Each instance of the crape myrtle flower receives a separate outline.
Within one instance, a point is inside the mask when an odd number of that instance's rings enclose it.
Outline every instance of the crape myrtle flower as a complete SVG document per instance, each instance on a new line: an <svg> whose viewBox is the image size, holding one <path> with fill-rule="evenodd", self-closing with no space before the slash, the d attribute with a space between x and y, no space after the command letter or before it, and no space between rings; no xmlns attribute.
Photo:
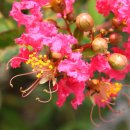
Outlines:
<svg viewBox="0 0 130 130"><path fill-rule="evenodd" d="M67 97L71 94L74 94L75 96L75 97L71 102L72 105L75 110L77 107L77 106L81 105L85 97L84 93L85 87L85 82L80 82L76 79L68 77L66 78L64 78L59 81L56 85L58 86L58 92L57 90L58 99L56 103L59 107L63 106L64 102L65 102ZM57 86L54 86L54 90L55 88Z"/></svg>
<svg viewBox="0 0 130 130"><path fill-rule="evenodd" d="M69 56L68 57L68 58L62 61L59 64L58 68L59 72L64 72L69 76L74 78L78 80L79 82L88 80L90 76L89 71L89 64L84 62L81 58L81 54L79 53L73 53Z"/></svg>
<svg viewBox="0 0 130 130"><path fill-rule="evenodd" d="M39 85L46 83L48 84L48 89L43 88L43 93L49 94L49 100L43 100L39 97L36 97L36 100L42 103L46 103L51 101L54 92L57 94L57 99L56 103L58 107L62 107L69 96L72 95L75 97L71 100L71 104L74 109L77 109L80 104L81 106L83 102L87 97L92 103L92 108L90 112L90 119L93 124L98 127L100 124L95 123L92 117L94 107L97 106L98 110L99 118L104 122L110 122L104 119L101 114L101 108L108 108L114 113L118 114L121 112L113 109L112 105L114 105L117 98L120 94L124 95L129 102L130 99L127 93L123 93L122 90L125 86L129 87L129 85L120 83L121 79L122 81L130 71L130 37L127 42L123 43L122 47L119 47L119 42L123 42L122 37L119 31L124 31L128 33L130 32L130 14L129 16L130 0L97 0L96 6L99 12L105 16L107 16L111 13L113 13L116 21L113 22L113 26L107 28L99 29L99 31L94 29L94 21L91 15L87 13L82 13L75 17L74 16L74 10L73 5L75 2L75 0L22 0L19 2L14 2L12 8L10 12L10 16L17 22L19 26L24 26L24 31L19 38L15 39L16 44L19 45L19 54L8 61L7 66L8 69L9 63L12 68L16 68L20 67L22 63L26 65L31 68L31 72L16 75L10 79L10 84L13 88L14 84L14 79L21 76L25 76L33 74L36 78L34 82L26 90L24 87L20 87L20 91L22 95L22 97L26 97L32 93ZM44 13L50 8L54 14L59 16L64 22L62 27L59 23L58 17L52 19L48 18L44 18ZM90 39L90 43L84 43L84 33ZM74 23L75 31L70 27ZM118 27L122 29L118 30Z"/></svg>

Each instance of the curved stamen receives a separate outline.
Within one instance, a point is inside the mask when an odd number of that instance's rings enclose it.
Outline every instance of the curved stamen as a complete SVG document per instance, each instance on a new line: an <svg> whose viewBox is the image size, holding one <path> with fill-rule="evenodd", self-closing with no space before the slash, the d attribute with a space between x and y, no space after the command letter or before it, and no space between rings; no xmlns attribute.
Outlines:
<svg viewBox="0 0 130 130"><path fill-rule="evenodd" d="M96 123L95 123L93 119L93 112L94 106L93 104L91 110L90 114L90 118L91 122L94 126L99 127L101 125Z"/></svg>
<svg viewBox="0 0 130 130"><path fill-rule="evenodd" d="M120 110L115 110L108 104L106 104L109 109L110 110L114 113L119 114L120 112Z"/></svg>
<svg viewBox="0 0 130 130"><path fill-rule="evenodd" d="M9 68L9 65L12 60L17 59L26 60L24 61L28 60L28 59L20 57L15 57L11 58L7 63L6 66L6 70L10 69Z"/></svg>
<svg viewBox="0 0 130 130"><path fill-rule="evenodd" d="M52 97L52 93L50 85L50 80L49 83L49 92L50 96L49 99L44 101L45 100L42 100L38 97L35 99L41 103L47 103L51 101Z"/></svg>
<svg viewBox="0 0 130 130"><path fill-rule="evenodd" d="M37 71L33 72L30 72L22 74L15 75L15 76L11 78L10 82L10 86L13 87L12 81L14 80L12 79L16 79L15 78L23 76L28 75L35 73L37 73Z"/></svg>
<svg viewBox="0 0 130 130"><path fill-rule="evenodd" d="M115 106L115 103L112 103L106 100L103 101L111 105Z"/></svg>
<svg viewBox="0 0 130 130"><path fill-rule="evenodd" d="M100 120L106 123L109 123L113 121L113 119L111 120L107 120L103 118L101 113L101 109L98 105L98 112Z"/></svg>
<svg viewBox="0 0 130 130"><path fill-rule="evenodd" d="M36 88L39 83L40 79L37 79L30 87L24 90L23 91L21 86L20 89L21 93L22 91L22 97L26 97Z"/></svg>
<svg viewBox="0 0 130 130"><path fill-rule="evenodd" d="M129 98L128 94L124 93L122 94L127 98L128 102L128 106L130 107L130 96Z"/></svg>
<svg viewBox="0 0 130 130"><path fill-rule="evenodd" d="M53 93L57 92L59 87L58 86L57 84L56 86L56 90L52 91L51 92L51 93ZM49 92L47 89L46 89L44 89L43 92L50 93L50 90Z"/></svg>

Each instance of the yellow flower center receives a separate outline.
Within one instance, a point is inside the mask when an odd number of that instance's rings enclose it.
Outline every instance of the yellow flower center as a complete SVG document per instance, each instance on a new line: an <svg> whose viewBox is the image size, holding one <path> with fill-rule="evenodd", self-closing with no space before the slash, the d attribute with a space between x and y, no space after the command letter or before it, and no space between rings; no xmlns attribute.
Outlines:
<svg viewBox="0 0 130 130"><path fill-rule="evenodd" d="M47 55L38 55L38 57L35 51L34 53L29 55L29 59L27 60L26 64L30 64L34 72L35 70L37 73L36 77L39 78L40 78L44 75L52 75L52 74L54 70L54 66L53 62L48 59Z"/></svg>

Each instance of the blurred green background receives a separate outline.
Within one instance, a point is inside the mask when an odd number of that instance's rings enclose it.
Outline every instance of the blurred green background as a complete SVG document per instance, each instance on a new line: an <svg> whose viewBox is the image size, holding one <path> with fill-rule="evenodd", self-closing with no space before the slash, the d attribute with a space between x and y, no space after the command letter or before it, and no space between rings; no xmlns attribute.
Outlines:
<svg viewBox="0 0 130 130"><path fill-rule="evenodd" d="M8 60L15 55L18 54L18 46L14 42L15 37L19 37L22 32L22 28L18 27L14 20L8 16L12 6L13 0L0 0L0 130L130 130L130 111L127 106L127 102L125 102L124 98L118 98L118 104L117 109L125 109L121 115L115 116L115 120L108 124L102 124L100 128L93 127L90 121L90 115L91 103L89 100L85 100L82 105L77 110L73 110L68 99L64 106L62 108L58 108L55 103L56 99L56 95L55 94L51 102L46 104L42 104L36 101L35 102L35 97L42 94L41 90L44 86L42 85L34 92L26 98L22 98L19 91L20 86L26 86L30 85L34 81L34 77L28 76L18 78L13 81L15 87L12 89L9 85L9 81L11 77L17 74L27 72L28 68L25 66L23 66L19 69L13 69L5 70L5 66ZM95 25L99 25L105 20L102 16L98 14L95 8L95 0L77 0L75 4L76 14L83 12L89 12L93 17L95 21ZM113 114L106 109L103 109L102 112L105 118L110 119L108 118L113 118ZM99 118L97 112L97 107L93 114L94 120L99 123ZM126 81L129 84L129 76L128 74ZM43 94L43 98L48 98L48 95Z"/></svg>

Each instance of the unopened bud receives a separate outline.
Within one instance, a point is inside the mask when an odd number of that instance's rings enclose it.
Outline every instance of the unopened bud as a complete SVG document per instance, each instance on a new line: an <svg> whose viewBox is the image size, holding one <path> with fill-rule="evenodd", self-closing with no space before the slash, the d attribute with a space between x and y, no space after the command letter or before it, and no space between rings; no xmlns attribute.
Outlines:
<svg viewBox="0 0 130 130"><path fill-rule="evenodd" d="M65 0L50 0L50 2L51 8L54 12L59 13L63 12L66 7Z"/></svg>
<svg viewBox="0 0 130 130"><path fill-rule="evenodd" d="M122 35L118 33L114 32L115 33L111 33L109 37L110 44L114 45L118 45L122 40Z"/></svg>
<svg viewBox="0 0 130 130"><path fill-rule="evenodd" d="M87 13L82 13L78 15L76 19L76 24L78 28L82 31L89 31L93 28L94 24L93 18Z"/></svg>
<svg viewBox="0 0 130 130"><path fill-rule="evenodd" d="M56 52L52 52L52 57L56 59L58 59L62 57L62 55L61 54Z"/></svg>
<svg viewBox="0 0 130 130"><path fill-rule="evenodd" d="M92 43L92 48L95 53L106 53L108 48L108 43L106 39L99 37L97 37L97 39L96 37Z"/></svg>
<svg viewBox="0 0 130 130"><path fill-rule="evenodd" d="M125 55L123 55L118 53L114 53L111 55L110 56L108 60L109 63L112 68L116 70L122 70L128 65L128 61Z"/></svg>
<svg viewBox="0 0 130 130"><path fill-rule="evenodd" d="M102 28L101 30L100 28L100 33L103 35L107 35L108 31L107 33L107 30Z"/></svg>
<svg viewBox="0 0 130 130"><path fill-rule="evenodd" d="M68 12L67 17L66 19L71 22L75 21L75 17L74 13L69 13Z"/></svg>
<svg viewBox="0 0 130 130"><path fill-rule="evenodd" d="M117 29L119 30L123 30L122 29L125 25L126 27L125 22L121 21L117 18L113 18L112 21L113 26Z"/></svg>

